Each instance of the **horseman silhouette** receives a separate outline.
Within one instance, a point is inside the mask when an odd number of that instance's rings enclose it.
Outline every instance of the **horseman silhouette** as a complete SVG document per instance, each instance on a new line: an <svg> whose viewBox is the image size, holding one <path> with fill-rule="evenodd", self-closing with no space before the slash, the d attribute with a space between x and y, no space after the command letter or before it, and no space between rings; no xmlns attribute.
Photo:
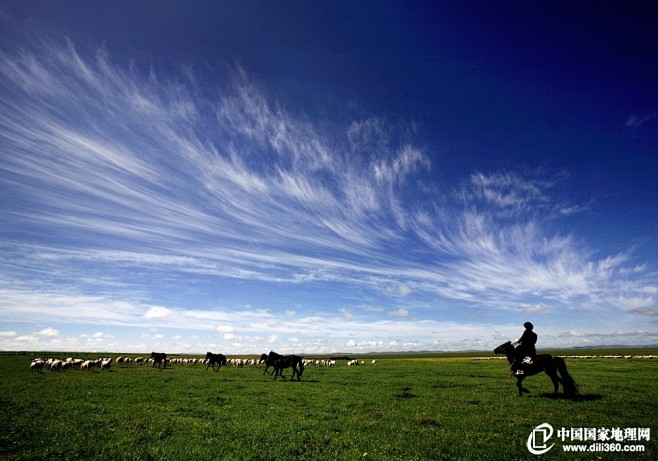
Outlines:
<svg viewBox="0 0 658 461"><path fill-rule="evenodd" d="M524 369L523 365L532 365L537 352L535 347L537 340L537 334L533 331L534 325L530 322L525 322L524 325L525 330L520 338L511 345L515 347L515 357L510 369L516 375L524 374Z"/></svg>

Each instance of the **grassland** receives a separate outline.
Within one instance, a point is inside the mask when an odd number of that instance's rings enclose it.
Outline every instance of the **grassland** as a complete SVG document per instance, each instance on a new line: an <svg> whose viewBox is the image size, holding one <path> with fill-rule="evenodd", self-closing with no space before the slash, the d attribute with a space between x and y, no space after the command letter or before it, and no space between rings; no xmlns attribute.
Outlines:
<svg viewBox="0 0 658 461"><path fill-rule="evenodd" d="M545 421L557 429L562 427L651 428L651 437L642 453L603 453L581 454L563 453L559 446L538 458L545 459L657 459L658 447L654 439L658 434L658 360L568 360L569 371L580 385L581 399L552 398L552 382L544 374L527 378L525 384L533 392L519 399L504 360L481 361L455 355L377 357L377 364L349 368L342 362L335 368L307 367L301 382L274 381L259 368L223 368L217 373L204 371L204 367L176 365L160 371L147 365L114 365L110 371L31 372L28 368L31 355L0 354L0 458L11 460L217 460L325 460L505 460L534 458L525 446L532 429Z"/></svg>

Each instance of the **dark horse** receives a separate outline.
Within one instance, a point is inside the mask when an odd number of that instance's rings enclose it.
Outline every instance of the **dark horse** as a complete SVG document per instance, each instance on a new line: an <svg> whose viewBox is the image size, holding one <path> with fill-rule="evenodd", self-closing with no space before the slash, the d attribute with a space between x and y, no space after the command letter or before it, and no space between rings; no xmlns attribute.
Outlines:
<svg viewBox="0 0 658 461"><path fill-rule="evenodd" d="M296 355L281 355L271 350L269 354L262 354L260 360L266 364L264 374L271 365L274 369L274 380L279 376L285 379L287 378L282 374L282 370L286 368L292 368L293 372L291 380L297 375L298 381L301 381L301 376L304 369L303 361L301 357Z"/></svg>
<svg viewBox="0 0 658 461"><path fill-rule="evenodd" d="M206 370L206 372L211 365L213 369L216 373L220 369L221 365L226 365L227 361L226 357L222 354L214 354L210 352L207 352L206 359L208 364ZM217 365L217 368L214 367Z"/></svg>
<svg viewBox="0 0 658 461"><path fill-rule="evenodd" d="M565 394L569 397L575 397L578 393L578 388L576 383L568 373L565 361L560 357L554 357L548 354L537 354L532 360L531 364L524 363L520 366L524 374L516 374L511 370L512 377L516 379L516 384L518 388L519 396L522 396L523 388L522 383L525 377L544 372L551 378L554 386L554 394L557 395L560 382L562 384ZM509 341L495 348L493 353L500 354L505 354L510 365L513 363L516 355L514 346Z"/></svg>
<svg viewBox="0 0 658 461"><path fill-rule="evenodd" d="M153 360L153 366L154 368L157 363L159 369L162 364L164 364L164 368L166 368L167 360L167 354L165 353L159 353L153 352L151 353L151 357Z"/></svg>
<svg viewBox="0 0 658 461"><path fill-rule="evenodd" d="M274 367L275 361L275 357L270 358L268 354L261 354L259 361L259 363L265 363L266 367L265 367L263 375L267 373L271 375L271 372L267 372L270 366Z"/></svg>

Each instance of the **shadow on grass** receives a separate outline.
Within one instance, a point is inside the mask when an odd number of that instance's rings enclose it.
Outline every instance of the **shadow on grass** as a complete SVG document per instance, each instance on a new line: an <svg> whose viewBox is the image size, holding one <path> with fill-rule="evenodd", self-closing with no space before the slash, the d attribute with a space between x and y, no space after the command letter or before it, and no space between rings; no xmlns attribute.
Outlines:
<svg viewBox="0 0 658 461"><path fill-rule="evenodd" d="M561 400L584 401L582 402L591 401L597 401L606 397L601 394L581 394L574 396L568 396L562 393L556 395L552 393L543 393L538 395L538 397L547 398L555 400Z"/></svg>

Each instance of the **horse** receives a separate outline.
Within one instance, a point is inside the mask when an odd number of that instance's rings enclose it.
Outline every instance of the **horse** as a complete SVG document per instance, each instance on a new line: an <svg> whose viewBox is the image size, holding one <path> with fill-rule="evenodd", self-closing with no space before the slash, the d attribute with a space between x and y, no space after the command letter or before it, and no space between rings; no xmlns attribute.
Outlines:
<svg viewBox="0 0 658 461"><path fill-rule="evenodd" d="M516 385L518 389L518 395L522 396L523 390L528 390L523 388L522 383L525 377L544 372L551 378L554 386L554 395L558 395L559 384L562 384L565 394L569 397L575 397L578 393L578 388L576 383L569 374L564 359L547 354L539 354L532 358L532 363L521 363L520 368L524 374L515 374L513 370L510 370L511 376L516 379ZM514 362L516 356L514 347L510 341L508 341L494 349L494 353L499 354L505 354L510 365Z"/></svg>
<svg viewBox="0 0 658 461"><path fill-rule="evenodd" d="M164 364L164 368L166 368L167 360L167 354L165 353L159 353L153 352L151 353L151 357L153 360L153 366L154 368L157 363L159 369L162 364Z"/></svg>
<svg viewBox="0 0 658 461"><path fill-rule="evenodd" d="M287 378L282 374L282 370L286 368L292 368L293 372L291 379L292 381L297 374L298 381L301 381L301 376L304 369L303 361L301 357L296 355L281 355L270 350L270 354L261 354L261 360L266 362L266 372L270 365L274 367L274 381L279 376L285 379Z"/></svg>
<svg viewBox="0 0 658 461"><path fill-rule="evenodd" d="M270 357L266 354L261 354L259 361L259 363L265 363L266 366L263 375L267 373L271 375L271 374L272 373L267 371L271 365L273 368L275 364L275 359L274 355L270 360Z"/></svg>
<svg viewBox="0 0 658 461"><path fill-rule="evenodd" d="M215 372L219 371L221 365L226 365L227 361L226 357L222 354L214 354L210 352L207 352L206 359L208 364L206 370L206 372L211 365ZM214 366L217 365L217 368Z"/></svg>

